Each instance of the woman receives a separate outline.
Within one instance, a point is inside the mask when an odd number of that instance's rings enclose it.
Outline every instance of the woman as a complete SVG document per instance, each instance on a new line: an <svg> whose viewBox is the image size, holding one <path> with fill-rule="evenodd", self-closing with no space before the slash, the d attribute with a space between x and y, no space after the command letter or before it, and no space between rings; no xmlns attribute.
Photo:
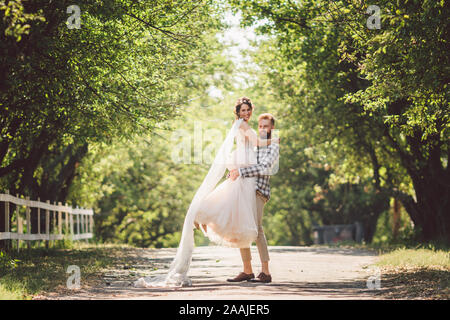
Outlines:
<svg viewBox="0 0 450 320"><path fill-rule="evenodd" d="M203 233L212 241L217 244L229 247L242 248L248 248L257 237L258 233L256 218L255 178L233 180L228 179L216 187L201 203L197 213L195 224L198 229L201 223ZM244 97L237 100L235 108L236 120L242 119L236 135L236 148L227 159L226 167L229 171L242 167L253 165L257 163L256 154L253 149L256 145L260 146L270 144L270 140L262 140L258 138L256 133L248 124L254 108L250 99Z"/></svg>
<svg viewBox="0 0 450 320"><path fill-rule="evenodd" d="M170 267L167 275L151 278L147 277L138 279L134 285L140 287L190 286L192 281L186 276L192 259L192 254L194 246L194 225L198 227L200 222L205 235L215 242L224 245L234 247L247 247L257 236L256 216L255 179L237 179L233 181L229 179L216 186L223 176L226 170L257 163L253 147L257 145L264 145L269 144L271 140L262 140L258 138L256 132L247 125L254 108L250 99L244 97L237 100L235 107L236 119L233 123L232 127L218 151L214 160L204 180L192 200L185 218L180 243L175 257ZM232 151L233 143L236 138L236 149Z"/></svg>

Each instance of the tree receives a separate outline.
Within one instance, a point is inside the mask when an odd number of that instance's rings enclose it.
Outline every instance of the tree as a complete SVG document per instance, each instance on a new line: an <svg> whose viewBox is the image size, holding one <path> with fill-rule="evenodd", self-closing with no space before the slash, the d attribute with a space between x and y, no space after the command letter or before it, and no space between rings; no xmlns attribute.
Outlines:
<svg viewBox="0 0 450 320"><path fill-rule="evenodd" d="M210 164L234 118L232 104L228 97L222 102L204 95L201 99L192 102L186 107L184 115L167 123L169 129L157 134L148 134L125 141L116 141L111 145L96 145L83 160L80 167L80 174L75 180L70 190L69 198L79 203L93 208L96 214L95 223L95 233L97 241L108 242L123 242L143 247L174 247L178 246L185 216L194 195L208 171ZM208 242L198 231L196 235L197 244L203 244Z"/></svg>
<svg viewBox="0 0 450 320"><path fill-rule="evenodd" d="M370 30L367 26L367 5L360 1L304 1L300 3L289 1L249 1L231 0L232 4L243 13L242 24L248 25L265 18L267 23L260 25L258 32L271 36L265 45L266 52L258 54L260 64L271 79L271 84L288 108L286 114L301 120L301 129L309 132L312 144L318 149L322 149L331 163L339 165L342 176L363 176L371 178L375 189L395 197L401 201L424 240L450 240L450 195L448 157L449 153L448 62L447 46L448 32L448 9L444 2L418 1L382 1L377 4L381 9L381 29Z"/></svg>
<svg viewBox="0 0 450 320"><path fill-rule="evenodd" d="M206 85L195 78L206 69L212 53L219 47L215 42L205 40L221 25L213 17L214 6L208 1L194 3L155 1L147 4L131 1L86 2L81 9L81 29L69 29L66 25L67 16L66 10L70 3L66 1L49 2L36 0L23 3L16 1L21 9L20 13L27 18L37 16L43 18L28 21L27 29L18 36L8 31L15 26L6 18L11 15L8 6L2 8L1 36L1 64L0 97L1 104L0 177L2 187L18 193L64 202L78 162L86 153L90 144L98 141L110 142L113 137L126 137L152 131L161 122L179 114L180 107L190 96L189 88Z"/></svg>
<svg viewBox="0 0 450 320"><path fill-rule="evenodd" d="M44 200L65 202L81 161L95 143L111 143L114 138L126 139L136 135L152 132L163 122L180 114L181 107L190 99L194 88L207 88L203 74L211 70L211 59L220 47L213 35L223 26L217 17L220 8L208 0L194 2L178 1L161 1L141 2L129 0L105 1L89 0L80 5L81 29L72 29L67 26L70 15L66 9L74 3L67 1L17 1L0 2L0 141L0 186L13 194L17 193Z"/></svg>

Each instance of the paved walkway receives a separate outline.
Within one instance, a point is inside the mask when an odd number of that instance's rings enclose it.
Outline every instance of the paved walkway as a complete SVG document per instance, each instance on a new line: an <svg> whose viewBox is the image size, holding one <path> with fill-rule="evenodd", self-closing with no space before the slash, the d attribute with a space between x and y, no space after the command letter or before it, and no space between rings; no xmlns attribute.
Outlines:
<svg viewBox="0 0 450 320"><path fill-rule="evenodd" d="M368 278L375 274L370 265L376 262L376 255L372 252L356 249L317 247L268 247L271 259L270 266L273 282L269 284L239 283L229 283L225 280L238 274L242 267L238 249L211 247L196 247L189 274L193 283L192 287L176 288L134 288L132 284L138 277L165 273L174 256L176 249L137 249L131 268L121 266L105 275L101 284L95 287L90 287L71 292L67 295L48 296L52 299L175 299L198 300L211 299L215 300L278 299L376 299L375 292L368 289L366 283ZM256 246L252 250L255 275L260 271L260 264ZM159 269L153 272L153 266Z"/></svg>

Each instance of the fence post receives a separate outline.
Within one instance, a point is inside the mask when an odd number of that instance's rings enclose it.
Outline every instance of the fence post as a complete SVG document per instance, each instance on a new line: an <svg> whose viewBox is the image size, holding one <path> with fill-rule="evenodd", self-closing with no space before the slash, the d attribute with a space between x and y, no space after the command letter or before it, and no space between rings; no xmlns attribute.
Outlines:
<svg viewBox="0 0 450 320"><path fill-rule="evenodd" d="M10 232L10 214L9 203L7 200L5 203L5 232ZM5 246L8 251L10 248L10 240L6 240L5 238L5 242L6 244ZM9 194L9 190L6 190L6 194L10 195Z"/></svg>
<svg viewBox="0 0 450 320"><path fill-rule="evenodd" d="M26 208L26 217L27 231L27 235L31 235L31 224L30 213L31 209L29 205L27 203ZM30 240L26 240L27 246L28 251L30 248ZM27 196L26 199L28 201L31 199L29 198L31 197Z"/></svg>
<svg viewBox="0 0 450 320"><path fill-rule="evenodd" d="M53 212L52 217L53 217L52 222L52 234L54 237L57 231L57 211L55 210L51 211ZM56 244L56 240L54 238L53 242L53 246L54 248ZM57 204L56 201L53 201L53 205L55 205Z"/></svg>
<svg viewBox="0 0 450 320"><path fill-rule="evenodd" d="M84 219L85 224L84 226L85 230L85 233L89 233L88 225L89 217L88 215L85 215L85 221ZM86 243L88 243L88 238L85 239Z"/></svg>
<svg viewBox="0 0 450 320"><path fill-rule="evenodd" d="M83 223L84 215L82 214L80 214L80 234L83 234L84 233L84 229L83 231L84 227Z"/></svg>
<svg viewBox="0 0 450 320"><path fill-rule="evenodd" d="M40 207L37 208L38 214L38 229L37 227L38 231L39 236L41 233L41 222ZM40 202L40 197L39 198L38 196L37 201Z"/></svg>
<svg viewBox="0 0 450 320"><path fill-rule="evenodd" d="M86 227L85 225L86 229L86 233L89 233L89 216L87 215L85 216L86 222ZM89 243L89 239L87 237L86 239L86 243Z"/></svg>
<svg viewBox="0 0 450 320"><path fill-rule="evenodd" d="M49 209L46 209L46 233L47 241L45 242L46 246L46 250L47 249L49 248L50 236L50 231L49 233L50 225L50 214ZM48 200L45 201L47 202L45 203L50 204L50 201Z"/></svg>
<svg viewBox="0 0 450 320"><path fill-rule="evenodd" d="M80 215L81 214L77 213L76 218L77 222L76 220L77 226L77 234L79 235L81 234L80 229L80 221L79 217ZM79 208L77 205L77 209Z"/></svg>
<svg viewBox="0 0 450 320"><path fill-rule="evenodd" d="M85 233L89 233L88 226L88 222L89 218L88 220L89 216L88 215L84 215L84 224L85 222L84 227ZM87 243L89 242L87 237L85 240L86 244Z"/></svg>
<svg viewBox="0 0 450 320"><path fill-rule="evenodd" d="M16 205L16 219L17 233L19 237L18 236L17 243L17 251L19 251L20 245L20 238L19 240L20 235L22 232L22 222L20 216L19 209L19 205ZM16 192L16 197L19 198L19 194L17 193Z"/></svg>
<svg viewBox="0 0 450 320"><path fill-rule="evenodd" d="M37 211L38 216L37 221L38 221L38 225L37 229L39 237L41 234L41 222L40 207L38 207L37 209L38 213ZM41 240L39 238L38 242L38 246L39 248L41 244ZM39 198L38 196L37 201L40 202L40 197Z"/></svg>
<svg viewBox="0 0 450 320"><path fill-rule="evenodd" d="M69 233L69 212L67 203L65 203L66 210L65 213L65 236L66 238Z"/></svg>
<svg viewBox="0 0 450 320"><path fill-rule="evenodd" d="M62 235L62 213L60 209L58 209L58 231L59 235ZM62 206L62 203L60 202L58 202L58 206Z"/></svg>
<svg viewBox="0 0 450 320"><path fill-rule="evenodd" d="M72 239L73 241L74 231L74 224L73 217L73 213L71 213L70 216L70 231Z"/></svg>
<svg viewBox="0 0 450 320"><path fill-rule="evenodd" d="M14 240L17 240L17 252L19 252L23 241L27 242L26 246L28 250L37 246L32 243L38 240L37 247L41 247L41 241L46 241L45 246L47 250L52 245L58 244L57 240L73 239L76 234L76 239L85 239L88 244L88 238L93 234L94 224L94 220L90 210L84 209L77 206L75 209L61 202L46 200L44 204L38 196L36 201L31 200L29 196L22 196L16 193L16 196L12 196L4 202L4 208L5 216L3 221L5 226L1 228L2 238L5 238L5 247L10 248L14 250ZM10 190L5 190L5 195L10 195ZM44 210L41 215L41 209L45 209L45 219L43 216ZM37 217L35 215L34 208L37 208ZM74 221L74 215L76 215L76 221ZM12 203L15 207L10 208ZM26 233L23 227L26 226ZM37 228L34 224L37 223ZM43 224L45 229L43 230Z"/></svg>

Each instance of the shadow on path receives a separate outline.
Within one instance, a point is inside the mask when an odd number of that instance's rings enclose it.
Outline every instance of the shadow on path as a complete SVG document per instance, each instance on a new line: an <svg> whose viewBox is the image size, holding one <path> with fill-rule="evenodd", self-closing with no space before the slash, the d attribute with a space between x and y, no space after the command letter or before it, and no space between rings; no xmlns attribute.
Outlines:
<svg viewBox="0 0 450 320"><path fill-rule="evenodd" d="M299 253L324 254L346 255L357 256L377 256L376 252L360 249L356 249L328 247L271 247L269 252L278 253L289 253L287 252Z"/></svg>
<svg viewBox="0 0 450 320"><path fill-rule="evenodd" d="M375 299L375 293L366 288L367 275L361 266L375 262L376 254L367 250L326 247L268 247L271 258L270 265L274 283L262 284L248 282L230 283L225 280L235 275L243 268L238 249L211 247L196 247L194 253L189 274L193 285L189 287L173 288L136 288L132 285L139 277L165 274L176 252L176 249L141 249L128 256L126 265L117 265L102 276L101 282L94 286L87 285L77 292L68 292L52 295L48 299L176 299L191 300L204 299L229 300L300 299ZM259 267L259 258L256 247L252 247L252 253L255 273Z"/></svg>
<svg viewBox="0 0 450 320"><path fill-rule="evenodd" d="M131 283L127 282L117 283L109 287L91 291L77 295L78 299L92 299L96 292L101 294L95 298L101 299L124 298L131 299L138 298L143 299L159 297L163 298L168 295L176 294L182 299L200 299L209 295L214 297L214 299L228 299L236 295L240 295L240 299L244 300L249 299L283 299L287 298L292 299L318 298L339 299L367 299L373 298L375 292L367 289L365 280L342 280L334 282L285 282L265 284L258 284L246 282L240 283L221 283L205 281L199 282L190 287L176 288L134 288Z"/></svg>

